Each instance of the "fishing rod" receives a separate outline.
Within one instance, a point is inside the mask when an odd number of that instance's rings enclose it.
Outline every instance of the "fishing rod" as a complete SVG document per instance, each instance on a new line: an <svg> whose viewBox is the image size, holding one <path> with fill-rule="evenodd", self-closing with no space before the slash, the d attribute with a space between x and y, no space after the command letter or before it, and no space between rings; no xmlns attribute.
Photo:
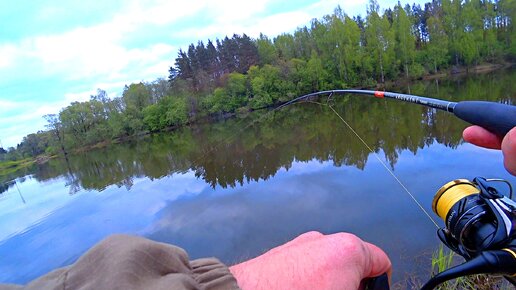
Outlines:
<svg viewBox="0 0 516 290"><path fill-rule="evenodd" d="M432 98L414 95L391 92L367 90L357 90L340 89L336 90L331 90L315 92L298 97L279 106L278 109L314 96L340 94L350 94L369 95L378 98L384 98L397 100L421 105L445 111L452 113L459 118L471 124L480 126L490 131L500 137L505 136L512 128L516 127L516 106L493 102L483 101L466 101L454 102Z"/></svg>
<svg viewBox="0 0 516 290"><path fill-rule="evenodd" d="M455 180L446 184L435 194L432 204L432 209L445 223L445 227L437 230L438 237L448 248L465 258L466 262L437 274L426 282L420 290L430 290L449 280L468 275L477 274L502 274L511 284L516 285L516 203L512 199L513 191L510 183L500 179L487 179L478 177L471 181L464 179ZM516 125L516 106L486 101L468 101L454 102L420 96L381 91L363 90L347 90L341 89L315 92L298 97L277 107L278 109L309 98L322 95L345 94L358 94L398 100L446 111L469 123L480 126L502 138ZM365 290L388 290L389 286L387 273L376 277L370 278L365 281ZM509 189L508 197L491 184L494 182L503 182L507 184Z"/></svg>

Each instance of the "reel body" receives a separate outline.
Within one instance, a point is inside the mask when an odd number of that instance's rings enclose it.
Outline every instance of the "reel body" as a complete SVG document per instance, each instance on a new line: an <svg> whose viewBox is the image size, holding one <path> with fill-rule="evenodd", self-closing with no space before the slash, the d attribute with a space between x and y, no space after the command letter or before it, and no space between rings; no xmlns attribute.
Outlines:
<svg viewBox="0 0 516 290"><path fill-rule="evenodd" d="M503 274L512 284L516 286L516 279L508 276L516 275L516 204L512 199L512 187L506 180L488 179L478 177L471 181L465 179L455 180L444 185L435 195L432 204L433 211L445 221L445 227L438 230L438 235L441 241L449 248L466 259L466 262L438 274L427 282L422 289L432 289L439 284L451 279L467 275L484 273L495 274ZM508 185L509 191L509 197L502 195L494 185L498 182L502 182Z"/></svg>

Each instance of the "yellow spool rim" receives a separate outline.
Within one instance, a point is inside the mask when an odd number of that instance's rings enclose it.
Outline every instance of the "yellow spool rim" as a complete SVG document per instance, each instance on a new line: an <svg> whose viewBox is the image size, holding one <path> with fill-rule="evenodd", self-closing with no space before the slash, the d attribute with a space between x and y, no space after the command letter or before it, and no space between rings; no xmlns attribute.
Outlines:
<svg viewBox="0 0 516 290"><path fill-rule="evenodd" d="M458 179L449 182L442 186L436 193L432 202L432 210L440 217L444 220L446 219L446 216L453 205L458 201L464 197L473 194L478 193L478 189L476 187L473 183L466 179ZM439 202L443 196L446 191L448 193L442 202ZM448 192L448 191L453 188L452 192Z"/></svg>

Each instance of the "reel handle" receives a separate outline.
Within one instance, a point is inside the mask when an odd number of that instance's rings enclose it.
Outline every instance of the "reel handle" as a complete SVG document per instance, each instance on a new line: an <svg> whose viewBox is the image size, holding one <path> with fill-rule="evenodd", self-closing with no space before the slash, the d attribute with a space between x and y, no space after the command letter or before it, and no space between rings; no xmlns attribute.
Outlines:
<svg viewBox="0 0 516 290"><path fill-rule="evenodd" d="M510 254L511 254L513 262L512 261L512 265L516 264L516 247L509 247L502 250L503 251L504 251ZM513 273L509 275L504 275L504 278L508 281L513 285L516 286L516 276L514 275L516 272ZM516 267L514 266L512 266L513 270L516 271Z"/></svg>
<svg viewBox="0 0 516 290"><path fill-rule="evenodd" d="M503 138L512 128L516 127L516 106L493 102L481 101L463 101L457 103L453 109L453 113L459 118L472 124L480 126Z"/></svg>
<svg viewBox="0 0 516 290"><path fill-rule="evenodd" d="M390 290L389 282L387 273L385 273L381 275L376 277L368 278L362 283L364 285L358 289L371 290Z"/></svg>
<svg viewBox="0 0 516 290"><path fill-rule="evenodd" d="M444 271L431 278L420 290L430 290L447 281L453 279L463 276L477 274L503 274L506 279L511 283L516 286L516 279L510 276L516 274L516 248L513 247L500 250L485 251L480 253L479 255L464 263Z"/></svg>

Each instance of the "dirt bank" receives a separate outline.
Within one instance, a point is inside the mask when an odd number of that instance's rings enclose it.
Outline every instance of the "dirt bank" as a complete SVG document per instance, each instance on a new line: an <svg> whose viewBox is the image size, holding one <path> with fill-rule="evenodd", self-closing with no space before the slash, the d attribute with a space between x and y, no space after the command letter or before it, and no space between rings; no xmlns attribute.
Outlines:
<svg viewBox="0 0 516 290"><path fill-rule="evenodd" d="M430 74L426 75L421 78L424 80L432 80L446 77L455 76L459 76L472 73L488 73L497 70L511 67L515 64L507 62L505 63L486 63L471 67L457 66L452 67L446 70L439 71L438 73Z"/></svg>

